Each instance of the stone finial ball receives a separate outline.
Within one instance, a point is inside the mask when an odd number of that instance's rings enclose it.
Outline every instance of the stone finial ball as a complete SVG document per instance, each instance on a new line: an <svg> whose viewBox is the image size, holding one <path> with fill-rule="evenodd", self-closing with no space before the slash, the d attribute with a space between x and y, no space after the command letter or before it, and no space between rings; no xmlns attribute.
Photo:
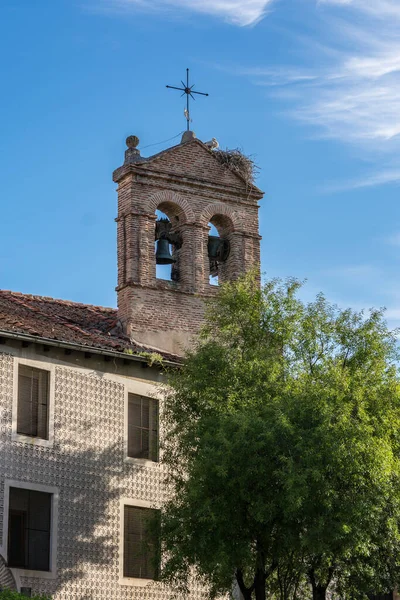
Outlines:
<svg viewBox="0 0 400 600"><path fill-rule="evenodd" d="M138 137L134 135L131 135L126 138L126 144L128 148L136 148L139 144L139 139Z"/></svg>

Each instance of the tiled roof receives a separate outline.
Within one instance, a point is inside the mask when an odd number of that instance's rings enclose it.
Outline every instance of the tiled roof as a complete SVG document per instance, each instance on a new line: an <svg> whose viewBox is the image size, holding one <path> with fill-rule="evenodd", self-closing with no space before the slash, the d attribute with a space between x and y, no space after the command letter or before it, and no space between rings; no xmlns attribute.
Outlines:
<svg viewBox="0 0 400 600"><path fill-rule="evenodd" d="M154 349L133 344L128 337L124 335L118 321L116 309L89 305L39 296L29 295L0 289L0 331L6 333L29 335L44 339L118 352L130 350L136 353L143 351L150 352ZM165 358L170 359L177 358L170 355L165 354Z"/></svg>

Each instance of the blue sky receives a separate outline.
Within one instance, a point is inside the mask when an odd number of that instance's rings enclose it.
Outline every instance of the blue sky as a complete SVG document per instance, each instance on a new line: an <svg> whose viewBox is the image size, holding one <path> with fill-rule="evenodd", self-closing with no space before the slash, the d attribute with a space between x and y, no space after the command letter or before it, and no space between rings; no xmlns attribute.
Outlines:
<svg viewBox="0 0 400 600"><path fill-rule="evenodd" d="M178 135L184 128L184 100L164 85L178 85L189 66L198 89L210 92L209 98L197 98L192 113L194 132L204 141L217 137L221 147L239 148L253 156L261 170L257 183L266 193L260 213L263 270L270 276L295 276L308 279L306 298L322 290L334 301L355 307L386 306L391 325L400 325L400 287L398 283L400 251L399 183L400 179L400 0L72 0L2 0L0 10L0 59L2 86L0 97L0 164L2 204L0 266L0 288L105 305L115 306L116 261L115 240L116 193L110 174L122 162L127 134L139 135L143 155L150 155L176 142L158 143Z"/></svg>

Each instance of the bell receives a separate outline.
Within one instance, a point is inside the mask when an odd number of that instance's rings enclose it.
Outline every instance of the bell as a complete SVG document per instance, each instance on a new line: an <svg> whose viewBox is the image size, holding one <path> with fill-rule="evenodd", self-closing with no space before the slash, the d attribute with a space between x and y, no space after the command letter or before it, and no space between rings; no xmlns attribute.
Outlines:
<svg viewBox="0 0 400 600"><path fill-rule="evenodd" d="M230 244L229 240L215 236L208 236L208 254L210 261L224 262L228 259L230 252Z"/></svg>
<svg viewBox="0 0 400 600"><path fill-rule="evenodd" d="M217 236L209 236L208 241L208 254L210 259L213 260L218 260L220 254L221 238Z"/></svg>
<svg viewBox="0 0 400 600"><path fill-rule="evenodd" d="M156 258L156 264L161 265L166 265L175 263L177 261L172 256L170 252L169 245L169 240L162 238L157 241Z"/></svg>

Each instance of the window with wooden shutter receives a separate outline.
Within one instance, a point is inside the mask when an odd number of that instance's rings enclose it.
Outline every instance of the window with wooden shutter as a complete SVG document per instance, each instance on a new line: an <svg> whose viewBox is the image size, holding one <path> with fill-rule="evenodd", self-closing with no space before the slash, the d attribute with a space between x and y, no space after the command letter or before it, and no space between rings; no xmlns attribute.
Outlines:
<svg viewBox="0 0 400 600"><path fill-rule="evenodd" d="M134 458L140 458L154 461L158 461L158 434L159 426L158 401L154 399L132 394L128 394L128 456Z"/></svg>
<svg viewBox="0 0 400 600"><path fill-rule="evenodd" d="M123 573L124 577L128 577L150 579L157 579L159 564L159 537L157 531L157 519L160 511L152 509L133 506L124 506L124 540Z"/></svg>
<svg viewBox="0 0 400 600"><path fill-rule="evenodd" d="M17 420L17 433L20 434L44 439L48 440L48 416L49 394L49 372L44 370L31 367L24 365L19 365L18 376L18 397Z"/></svg>
<svg viewBox="0 0 400 600"><path fill-rule="evenodd" d="M11 487L9 498L8 554L8 566L13 567L33 570L50 571L50 542L52 494L24 489Z"/></svg>

